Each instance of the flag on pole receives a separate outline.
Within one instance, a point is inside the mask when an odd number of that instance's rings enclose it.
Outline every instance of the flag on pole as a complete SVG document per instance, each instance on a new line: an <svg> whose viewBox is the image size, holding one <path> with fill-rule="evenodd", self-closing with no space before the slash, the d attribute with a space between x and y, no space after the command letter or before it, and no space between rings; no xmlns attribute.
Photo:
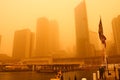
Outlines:
<svg viewBox="0 0 120 80"><path fill-rule="evenodd" d="M99 34L99 38L100 38L102 45L103 43L106 48L106 41L105 43L106 38L103 33L103 28L101 19L100 17L99 28L98 32Z"/></svg>

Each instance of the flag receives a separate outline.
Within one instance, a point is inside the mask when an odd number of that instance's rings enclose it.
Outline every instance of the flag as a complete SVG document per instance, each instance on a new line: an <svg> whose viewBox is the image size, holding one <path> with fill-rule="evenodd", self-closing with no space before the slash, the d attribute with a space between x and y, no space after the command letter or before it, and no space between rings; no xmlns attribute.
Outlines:
<svg viewBox="0 0 120 80"><path fill-rule="evenodd" d="M100 17L99 28L98 32L99 34L99 38L100 38L102 45L103 43L106 48L106 41L105 43L106 38L103 33L103 28L101 19Z"/></svg>

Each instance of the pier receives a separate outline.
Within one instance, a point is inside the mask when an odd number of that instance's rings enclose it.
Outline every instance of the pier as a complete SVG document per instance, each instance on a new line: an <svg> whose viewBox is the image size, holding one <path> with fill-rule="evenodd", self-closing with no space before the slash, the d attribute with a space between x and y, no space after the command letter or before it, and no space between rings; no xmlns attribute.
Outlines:
<svg viewBox="0 0 120 80"><path fill-rule="evenodd" d="M23 64L25 65L20 65L6 64L2 64L4 65L0 65L0 70L2 71L6 70L5 71L9 70L13 71L11 70L23 70L36 71L44 71L42 70L47 71L49 71L50 70L54 72L55 71L62 70L64 72L68 71L72 71L80 69L82 69L81 65L79 64L28 64L30 65L26 64L27 65Z"/></svg>

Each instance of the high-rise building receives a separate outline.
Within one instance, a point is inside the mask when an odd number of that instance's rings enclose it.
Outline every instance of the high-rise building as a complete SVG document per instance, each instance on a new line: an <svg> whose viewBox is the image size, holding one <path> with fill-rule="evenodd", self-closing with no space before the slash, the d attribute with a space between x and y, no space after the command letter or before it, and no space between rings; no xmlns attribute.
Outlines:
<svg viewBox="0 0 120 80"><path fill-rule="evenodd" d="M30 58L35 56L35 33L33 32L31 32L31 36L30 49Z"/></svg>
<svg viewBox="0 0 120 80"><path fill-rule="evenodd" d="M0 34L0 49L1 47L1 40L2 38Z"/></svg>
<svg viewBox="0 0 120 80"><path fill-rule="evenodd" d="M112 26L113 32L115 43L117 49L117 53L116 54L120 55L120 14L119 16L113 19L112 22Z"/></svg>
<svg viewBox="0 0 120 80"><path fill-rule="evenodd" d="M31 31L29 29L25 29L23 30L19 30L14 33L14 37L13 48L13 57L18 59L29 58L30 57L31 47L31 42L32 44L31 39Z"/></svg>
<svg viewBox="0 0 120 80"><path fill-rule="evenodd" d="M59 28L58 30L58 25L57 21L53 20L51 21L50 22L50 36L49 34L50 40L50 49L51 53L53 53L54 54L55 53L56 55L59 50L59 30L58 32Z"/></svg>
<svg viewBox="0 0 120 80"><path fill-rule="evenodd" d="M117 55L117 51L116 48L115 43L110 40L107 40L106 43L107 44L106 48L106 52L107 56L113 56Z"/></svg>
<svg viewBox="0 0 120 80"><path fill-rule="evenodd" d="M89 31L89 36L90 44L94 45L95 49L96 50L100 50L101 48L100 47L101 43L99 39L99 36L97 32Z"/></svg>
<svg viewBox="0 0 120 80"><path fill-rule="evenodd" d="M106 41L107 46L106 47L106 52L108 56L116 56L117 55L117 51L116 47L118 46L116 46L113 34L112 32L109 36L110 36L110 39Z"/></svg>
<svg viewBox="0 0 120 80"><path fill-rule="evenodd" d="M98 33L93 31L89 31L89 38L90 42L91 46L90 44L91 49L89 49L93 51L89 54L92 55L94 57L101 56L101 54L97 53L100 49L101 51L101 42L100 42Z"/></svg>
<svg viewBox="0 0 120 80"><path fill-rule="evenodd" d="M58 25L56 21L50 21L46 18L39 18L37 22L36 38L36 56L39 57L45 57L52 56L52 53L54 53L58 50L59 46L59 40L58 36L59 38L58 31Z"/></svg>
<svg viewBox="0 0 120 80"><path fill-rule="evenodd" d="M50 31L49 22L47 18L39 18L37 22L36 36L36 56L39 57L37 56L41 57L46 56L51 56L51 54L49 54L50 50L50 48L49 43L50 45L49 40L49 33Z"/></svg>
<svg viewBox="0 0 120 80"><path fill-rule="evenodd" d="M88 56L88 53L90 53L89 50L90 45L89 47L90 43L89 45L89 34L88 25L87 14L85 1L83 0L75 9L75 19L76 33L76 41L77 51L77 55L75 56L83 57L81 58L86 57Z"/></svg>

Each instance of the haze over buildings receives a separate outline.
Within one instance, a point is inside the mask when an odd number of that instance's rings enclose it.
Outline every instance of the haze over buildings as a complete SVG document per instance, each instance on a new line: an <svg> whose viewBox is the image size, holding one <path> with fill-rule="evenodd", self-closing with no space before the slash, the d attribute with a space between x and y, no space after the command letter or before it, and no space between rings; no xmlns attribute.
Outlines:
<svg viewBox="0 0 120 80"><path fill-rule="evenodd" d="M114 56L119 55L117 53L117 49L114 41L113 43L111 40L107 40L106 42L107 46L106 48L106 52L108 56Z"/></svg>
<svg viewBox="0 0 120 80"><path fill-rule="evenodd" d="M0 49L1 51L1 46L2 36L0 34Z"/></svg>
<svg viewBox="0 0 120 80"><path fill-rule="evenodd" d="M50 31L49 35L50 39L50 50L51 48L50 53L55 54L57 54L58 51L60 51L60 34L59 36L60 32L59 29L59 25L57 21L55 20L51 20L50 23Z"/></svg>
<svg viewBox="0 0 120 80"><path fill-rule="evenodd" d="M90 40L90 46L91 46L92 53L89 54L89 55L93 55L93 57L96 57L96 56L101 56L101 53L99 53L103 49L101 48L101 42L100 43L99 37L97 32L94 32L94 31L89 31L89 40ZM93 54L92 54L93 53Z"/></svg>
<svg viewBox="0 0 120 80"><path fill-rule="evenodd" d="M88 56L87 50L88 52L87 48L88 49L89 40L88 25L87 14L86 10L86 6L85 1L81 2L75 9L75 19L76 33L76 40L77 52L77 56L82 57L86 56L87 54Z"/></svg>
<svg viewBox="0 0 120 80"><path fill-rule="evenodd" d="M50 21L46 18L39 18L37 22L36 37L36 56L40 56L43 57L44 55L44 57L48 56L52 56L52 53L54 53L59 50L59 37L58 33L59 35L58 26L57 22L51 21Z"/></svg>
<svg viewBox="0 0 120 80"><path fill-rule="evenodd" d="M62 55L62 53L66 53L64 55L68 54L64 51L60 51L60 47L59 42L60 38L59 37L59 30L57 21L51 21L46 18L46 17L42 17L38 19L37 18L36 33L36 37L35 39L35 34L30 40L32 41L32 45L30 42L30 50L28 50L31 52L25 53L21 52L25 55L28 54L26 55L28 56L23 58L36 57L47 57L59 55L59 54ZM76 51L75 51L72 53L76 55L74 56L73 57L77 56L76 57L82 58L91 57L99 56L102 54L99 54L96 52L100 50L100 41L98 37L98 33L94 32L89 30L88 25L88 19L87 15L86 4L84 0L76 7L75 8L75 17L74 21L75 19L76 36ZM20 44L24 44L23 42ZM32 51L30 51L31 50L32 48ZM16 53L18 53L17 51ZM68 53L70 53L69 51Z"/></svg>
<svg viewBox="0 0 120 80"><path fill-rule="evenodd" d="M33 45L33 43L31 31L28 29L22 29L24 30L19 30L15 32L14 36L13 49L13 58L17 58L19 59L23 58L21 59L26 58L30 58L32 50L34 49L32 49L33 47L32 43Z"/></svg>
<svg viewBox="0 0 120 80"><path fill-rule="evenodd" d="M0 19L0 33L2 36L1 51L6 54L10 56L12 55L13 37L15 31L18 30L26 28L28 28L35 32L36 30L36 19L40 17L45 16L49 19L53 19L57 20L59 24L60 38L60 44L62 45L61 48L66 49L70 46L71 47L76 44L75 43L76 39L75 32L74 13L74 10L75 6L79 4L82 0L15 0L17 1L12 0L8 1L4 0L0 0L0 10L1 8L0 14L1 12ZM109 4L108 5L108 0L86 0L86 6L88 14L88 24L89 29L96 32L98 31L99 17L101 14L104 30L105 34L107 38L107 40L111 38L110 33L111 35L112 31L111 21L115 16L120 14L120 0L109 0Z"/></svg>
<svg viewBox="0 0 120 80"><path fill-rule="evenodd" d="M50 53L50 49L49 42L50 42L49 37L49 30L50 32L49 22L47 18L39 18L37 22L36 35L36 55L39 56L51 56L47 54Z"/></svg>
<svg viewBox="0 0 120 80"><path fill-rule="evenodd" d="M76 56L78 57L78 56L82 58L86 57L95 56L94 47L94 46L90 44L89 35L88 20L86 6L86 4L84 0L75 8L75 20L76 34L76 40L77 52Z"/></svg>
<svg viewBox="0 0 120 80"><path fill-rule="evenodd" d="M93 31L89 31L89 36L90 44L94 45L95 50L101 50L100 45L101 47L101 44L99 38L98 33Z"/></svg>
<svg viewBox="0 0 120 80"><path fill-rule="evenodd" d="M0 54L1 52L1 48L2 36L0 34Z"/></svg>
<svg viewBox="0 0 120 80"><path fill-rule="evenodd" d="M120 55L120 14L119 16L113 19L112 22L113 33L115 42L115 46L117 49L117 54L115 55Z"/></svg>

